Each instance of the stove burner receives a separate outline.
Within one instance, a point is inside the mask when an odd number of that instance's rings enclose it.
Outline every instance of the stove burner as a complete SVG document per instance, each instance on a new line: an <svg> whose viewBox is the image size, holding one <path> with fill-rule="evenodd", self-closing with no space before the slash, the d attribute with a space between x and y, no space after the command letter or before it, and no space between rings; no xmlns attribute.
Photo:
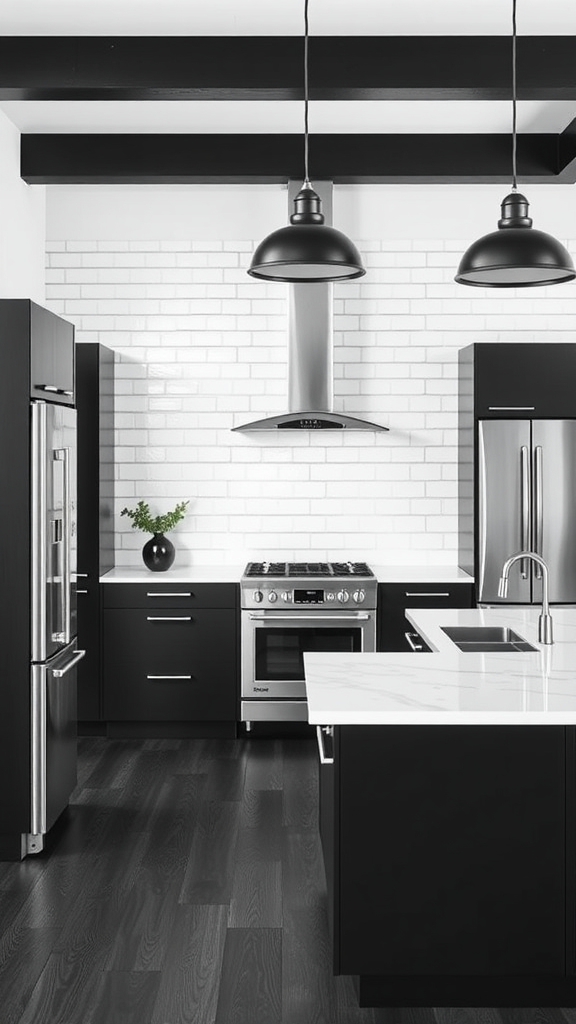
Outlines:
<svg viewBox="0 0 576 1024"><path fill-rule="evenodd" d="M282 562L256 562L247 565L244 576L249 577L278 576L286 576L286 563Z"/></svg>
<svg viewBox="0 0 576 1024"><path fill-rule="evenodd" d="M297 562L289 563L264 561L248 563L244 574L245 578L284 577L364 577L373 578L374 574L365 562L337 562L333 563L317 562L313 563Z"/></svg>
<svg viewBox="0 0 576 1024"><path fill-rule="evenodd" d="M331 576L330 565L327 563L289 563L287 575L291 577L308 576Z"/></svg>
<svg viewBox="0 0 576 1024"><path fill-rule="evenodd" d="M372 578L373 574L366 563L362 562L357 562L353 563L349 562L344 563L340 562L331 563L333 574L336 576L368 576Z"/></svg>

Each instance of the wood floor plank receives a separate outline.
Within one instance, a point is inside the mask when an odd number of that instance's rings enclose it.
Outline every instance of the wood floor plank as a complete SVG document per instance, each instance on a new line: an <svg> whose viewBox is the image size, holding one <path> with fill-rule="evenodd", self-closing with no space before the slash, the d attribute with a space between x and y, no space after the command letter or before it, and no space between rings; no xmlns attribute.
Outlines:
<svg viewBox="0 0 576 1024"><path fill-rule="evenodd" d="M181 906L174 911L172 931L166 950L166 961L153 1012L150 1019L151 1024L211 1024L215 1022L226 933L227 908L223 906Z"/></svg>
<svg viewBox="0 0 576 1024"><path fill-rule="evenodd" d="M182 887L200 812L202 806L206 779L205 775L175 775L166 781L149 823L150 828L148 845L143 858L140 884L156 894L166 893L175 886Z"/></svg>
<svg viewBox="0 0 576 1024"><path fill-rule="evenodd" d="M239 824L240 804L226 801L222 802L204 801L200 810L180 895L180 902L205 905L220 904L229 904L231 895L235 863L235 853Z"/></svg>
<svg viewBox="0 0 576 1024"><path fill-rule="evenodd" d="M280 862L270 861L252 861L245 858L238 858L233 879L228 924L229 928L282 928L282 868Z"/></svg>
<svg viewBox="0 0 576 1024"><path fill-rule="evenodd" d="M59 929L19 927L11 930L9 944L5 932L5 939L0 946L0 1018L3 1024L17 1024L22 1015L59 935Z"/></svg>
<svg viewBox="0 0 576 1024"><path fill-rule="evenodd" d="M208 762L206 771L207 777L205 799L215 801L240 801L243 795L245 770L247 755L240 758L215 758Z"/></svg>
<svg viewBox="0 0 576 1024"><path fill-rule="evenodd" d="M282 792L278 790L267 790L251 789L246 785L243 792L240 821L240 828L259 829L261 833L265 832L271 835L279 832L282 828L282 819L283 809Z"/></svg>
<svg viewBox="0 0 576 1024"><path fill-rule="evenodd" d="M278 739L262 739L254 741L246 740L248 747L248 759L245 783L247 789L256 790L281 790L283 786L283 766L282 741Z"/></svg>
<svg viewBox="0 0 576 1024"><path fill-rule="evenodd" d="M285 740L284 757L283 824L298 830L318 830L318 784L317 755L315 745L309 739Z"/></svg>
<svg viewBox="0 0 576 1024"><path fill-rule="evenodd" d="M215 1024L282 1024L282 934L280 929L269 928L259 929L252 928L240 929L227 929L219 994Z"/></svg>
<svg viewBox="0 0 576 1024"><path fill-rule="evenodd" d="M161 972L105 972L96 979L91 992L91 1005L82 1024L148 1024L151 1018L161 980Z"/></svg>

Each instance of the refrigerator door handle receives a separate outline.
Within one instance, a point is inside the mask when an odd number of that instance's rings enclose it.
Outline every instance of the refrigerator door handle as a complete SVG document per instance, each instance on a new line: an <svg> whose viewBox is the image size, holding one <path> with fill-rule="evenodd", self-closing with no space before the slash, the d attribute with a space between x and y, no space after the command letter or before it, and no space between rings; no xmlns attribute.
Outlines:
<svg viewBox="0 0 576 1024"><path fill-rule="evenodd" d="M523 445L520 450L521 468L521 527L520 550L525 551L530 551L530 467L528 447ZM529 566L525 559L520 562L520 574L523 579L528 579Z"/></svg>
<svg viewBox="0 0 576 1024"><path fill-rule="evenodd" d="M543 490L542 486L543 478L543 446L537 445L534 451L534 514L535 518L534 529L534 549L536 553L542 556L543 546ZM542 577L542 570L539 565L535 565L535 578L539 581Z"/></svg>
<svg viewBox="0 0 576 1024"><path fill-rule="evenodd" d="M77 650L74 656L62 669L53 669L52 675L57 678L61 678L67 674L78 662L84 658L86 654L86 650Z"/></svg>
<svg viewBox="0 0 576 1024"><path fill-rule="evenodd" d="M62 448L54 450L54 459L63 461L63 553L62 566L61 599L63 634L62 640L65 645L69 644L71 640L71 606L70 597L71 575L71 517L70 502L71 498L70 489L70 448Z"/></svg>

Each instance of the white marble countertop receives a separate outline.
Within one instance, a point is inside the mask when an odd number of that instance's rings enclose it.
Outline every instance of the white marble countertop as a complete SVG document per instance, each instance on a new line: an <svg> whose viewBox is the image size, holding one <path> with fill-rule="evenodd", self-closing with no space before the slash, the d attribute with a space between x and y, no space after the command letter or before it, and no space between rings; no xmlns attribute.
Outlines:
<svg viewBox="0 0 576 1024"><path fill-rule="evenodd" d="M439 583L472 583L475 578L457 566L424 566L406 565L390 566L370 565L379 583L424 583L428 584Z"/></svg>
<svg viewBox="0 0 576 1024"><path fill-rule="evenodd" d="M150 583L152 578L177 583L224 582L239 582L245 568L245 563L228 566L201 566L178 567L162 572L152 572L143 565L136 567L116 567L100 577L101 583ZM473 577L457 567L403 566L371 566L379 583L453 583L472 582Z"/></svg>
<svg viewBox="0 0 576 1024"><path fill-rule="evenodd" d="M304 654L309 722L323 725L368 724L428 725L433 724L478 725L482 724L531 725L576 724L576 607L553 607L554 645L540 645L537 640L539 608L504 606L487 609L456 609L450 610L410 609L406 616L433 650L429 653ZM462 653L440 629L451 625L509 625L538 649L533 653Z"/></svg>
<svg viewBox="0 0 576 1024"><path fill-rule="evenodd" d="M155 572L143 567L116 567L100 577L100 583L122 583L126 584L143 583L149 585L156 582L160 584L200 583L218 583L223 582L238 583L244 570L244 566L193 566L171 569L161 572Z"/></svg>

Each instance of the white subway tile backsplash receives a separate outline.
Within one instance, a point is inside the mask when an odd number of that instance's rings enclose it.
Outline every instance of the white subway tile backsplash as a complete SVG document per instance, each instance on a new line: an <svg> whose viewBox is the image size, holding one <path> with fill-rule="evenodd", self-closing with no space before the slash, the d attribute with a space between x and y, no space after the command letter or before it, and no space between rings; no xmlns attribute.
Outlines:
<svg viewBox="0 0 576 1024"><path fill-rule="evenodd" d="M116 351L116 461L117 563L139 565L143 537L118 515L122 507L143 498L160 512L189 497L188 517L174 532L179 565L191 561L221 563L259 557L298 558L352 557L380 563L453 564L457 556L457 360L459 348L474 342L571 342L576 324L576 300L568 287L505 294L481 288L466 294L452 279L465 244L431 240L366 240L360 244L368 270L364 280L334 285L334 387L336 408L390 427L389 432L299 432L231 433L231 427L287 408L287 289L284 284L253 281L245 275L254 240L55 240L47 243L47 304L76 323L78 342L99 341Z"/></svg>

